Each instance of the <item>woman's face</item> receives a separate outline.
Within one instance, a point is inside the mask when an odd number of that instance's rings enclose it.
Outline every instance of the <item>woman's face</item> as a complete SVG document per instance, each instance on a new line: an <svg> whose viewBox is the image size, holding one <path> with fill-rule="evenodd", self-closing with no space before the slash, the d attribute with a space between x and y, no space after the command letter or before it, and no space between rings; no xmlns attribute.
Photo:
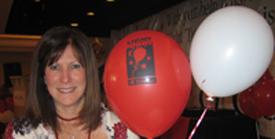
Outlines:
<svg viewBox="0 0 275 139"><path fill-rule="evenodd" d="M86 85L85 74L85 70L84 68L77 59L74 55L73 50L71 44L69 44L57 62L52 64L52 65L46 67L45 72L45 82L47 86L49 92L52 97L53 97L55 105L58 108L56 109L64 107L75 106L81 108L84 102L84 93Z"/></svg>

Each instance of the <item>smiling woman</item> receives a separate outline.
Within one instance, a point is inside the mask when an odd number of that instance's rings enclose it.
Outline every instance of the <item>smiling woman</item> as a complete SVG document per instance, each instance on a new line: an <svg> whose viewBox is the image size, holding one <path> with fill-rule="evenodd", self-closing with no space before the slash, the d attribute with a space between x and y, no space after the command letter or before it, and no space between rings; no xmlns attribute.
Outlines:
<svg viewBox="0 0 275 139"><path fill-rule="evenodd" d="M64 111L63 113L67 112L67 106L71 105L75 112L78 112L81 107L80 107L84 101L84 95L86 83L85 76L85 68L77 61L79 61L76 57L73 52L72 44L68 44L70 45L67 45L63 53L59 59L51 65L48 65L45 70L45 82L47 86L47 88L51 96L53 96L57 112L58 111ZM76 113L75 114L71 114L77 116L78 114ZM66 113L65 117L68 116Z"/></svg>
<svg viewBox="0 0 275 139"><path fill-rule="evenodd" d="M34 139L39 138L48 138L52 139L56 138L71 139L79 138L86 139L94 138L101 139L137 139L139 137L128 129L117 117L114 113L107 110L102 106L98 73L96 59L93 49L87 37L82 32L62 26L52 28L43 35L34 52L32 65L29 90L27 94L26 107L26 117L14 119L7 127L5 134L6 138L30 138Z"/></svg>

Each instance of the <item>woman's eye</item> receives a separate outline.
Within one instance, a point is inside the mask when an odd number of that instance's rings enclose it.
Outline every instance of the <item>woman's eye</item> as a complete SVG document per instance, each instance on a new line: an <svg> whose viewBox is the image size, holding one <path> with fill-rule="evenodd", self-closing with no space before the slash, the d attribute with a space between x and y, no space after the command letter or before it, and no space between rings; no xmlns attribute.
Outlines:
<svg viewBox="0 0 275 139"><path fill-rule="evenodd" d="M59 69L59 66L57 65L54 65L50 66L51 71L52 70L56 70Z"/></svg>
<svg viewBox="0 0 275 139"><path fill-rule="evenodd" d="M82 67L78 64L74 64L70 66L73 68L78 68Z"/></svg>

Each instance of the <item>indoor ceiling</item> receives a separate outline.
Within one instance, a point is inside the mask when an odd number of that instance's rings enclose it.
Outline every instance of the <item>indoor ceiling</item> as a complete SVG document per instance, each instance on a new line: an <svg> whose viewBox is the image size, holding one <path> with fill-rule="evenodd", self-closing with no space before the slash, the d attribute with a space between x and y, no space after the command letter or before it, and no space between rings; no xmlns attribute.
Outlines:
<svg viewBox="0 0 275 139"><path fill-rule="evenodd" d="M147 17L182 2L187 0L117 0L114 2L108 2L105 0L14 0L11 6L4 33L7 34L38 35L42 35L45 31L54 26L61 25L67 26L71 26L71 23L78 23L78 27L74 27L83 31L87 35L91 37L110 37L110 30L118 30L123 27ZM90 12L94 12L94 16L88 16L87 13Z"/></svg>

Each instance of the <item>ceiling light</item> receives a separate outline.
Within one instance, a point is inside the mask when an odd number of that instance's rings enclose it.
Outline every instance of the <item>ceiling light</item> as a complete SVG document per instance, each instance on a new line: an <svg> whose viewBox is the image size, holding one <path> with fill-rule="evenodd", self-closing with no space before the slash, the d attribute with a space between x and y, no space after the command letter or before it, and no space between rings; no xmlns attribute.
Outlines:
<svg viewBox="0 0 275 139"><path fill-rule="evenodd" d="M36 2L40 2L40 0L33 0Z"/></svg>
<svg viewBox="0 0 275 139"><path fill-rule="evenodd" d="M87 16L94 16L95 15L94 12L87 12Z"/></svg>
<svg viewBox="0 0 275 139"><path fill-rule="evenodd" d="M115 2L115 0L105 0L108 2Z"/></svg>
<svg viewBox="0 0 275 139"><path fill-rule="evenodd" d="M71 23L71 27L78 27L78 23Z"/></svg>

